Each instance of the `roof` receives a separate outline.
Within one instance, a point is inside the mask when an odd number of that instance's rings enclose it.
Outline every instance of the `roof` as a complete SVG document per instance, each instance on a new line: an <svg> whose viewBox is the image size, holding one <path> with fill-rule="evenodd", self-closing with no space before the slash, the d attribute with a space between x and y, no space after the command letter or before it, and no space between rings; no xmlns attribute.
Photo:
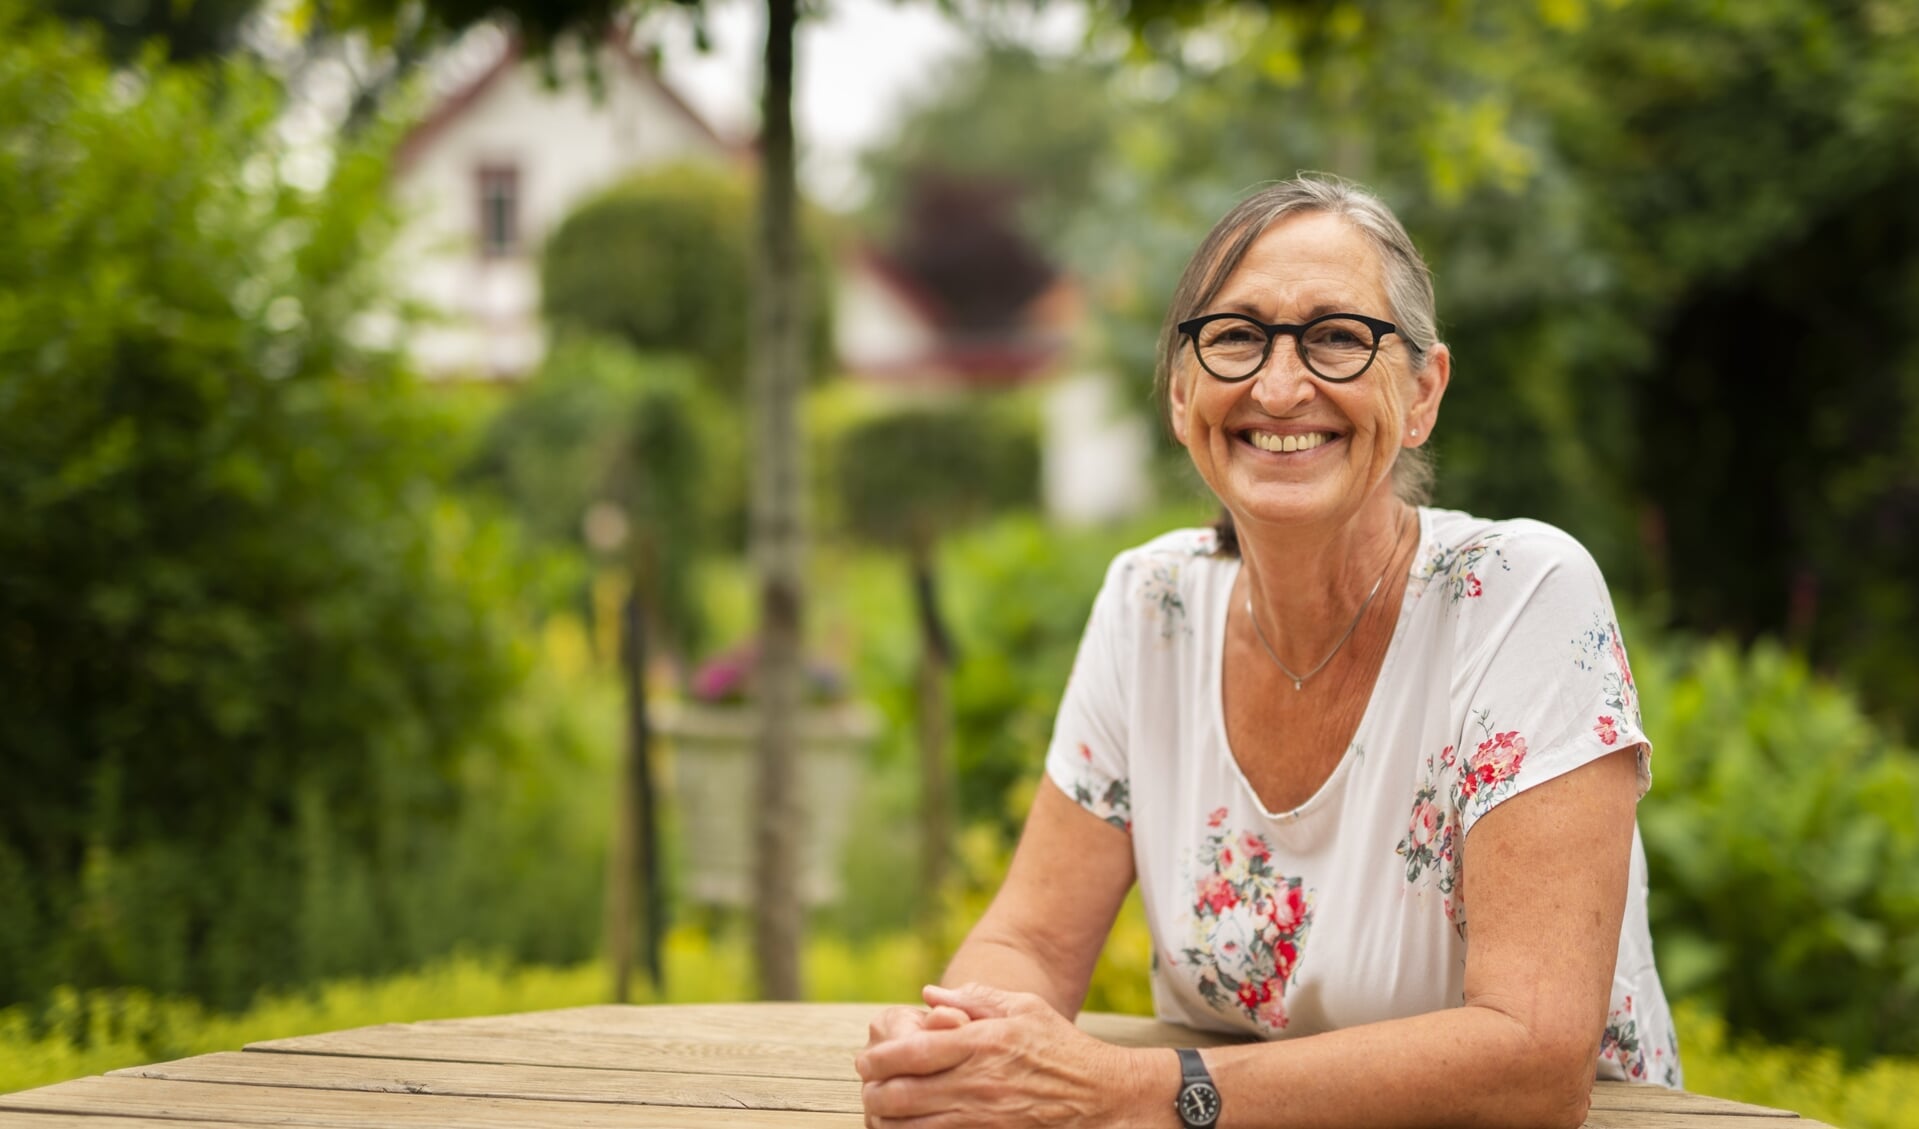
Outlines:
<svg viewBox="0 0 1919 1129"><path fill-rule="evenodd" d="M423 119L408 131L395 151L394 171L406 172L445 130L474 108L501 79L527 57L524 43L518 35L511 35L495 60L473 79L440 101ZM629 40L617 31L610 31L605 40L614 57L629 74L655 90L665 104L720 149L737 153L751 152L751 147L725 140L662 78L655 61L649 54L635 50Z"/></svg>

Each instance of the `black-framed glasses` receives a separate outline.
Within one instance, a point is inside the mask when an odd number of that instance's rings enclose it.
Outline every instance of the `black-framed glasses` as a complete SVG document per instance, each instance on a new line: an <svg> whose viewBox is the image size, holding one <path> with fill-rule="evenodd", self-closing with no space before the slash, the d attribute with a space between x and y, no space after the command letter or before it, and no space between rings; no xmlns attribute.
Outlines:
<svg viewBox="0 0 1919 1129"><path fill-rule="evenodd" d="M1361 376L1375 360L1383 337L1400 331L1395 324L1358 314L1339 312L1318 316L1302 324L1266 324L1246 315L1227 313L1205 315L1177 324L1176 331L1192 339L1199 364L1218 381L1237 382L1253 377L1267 362L1276 336L1292 336L1301 362L1315 377L1342 384Z"/></svg>

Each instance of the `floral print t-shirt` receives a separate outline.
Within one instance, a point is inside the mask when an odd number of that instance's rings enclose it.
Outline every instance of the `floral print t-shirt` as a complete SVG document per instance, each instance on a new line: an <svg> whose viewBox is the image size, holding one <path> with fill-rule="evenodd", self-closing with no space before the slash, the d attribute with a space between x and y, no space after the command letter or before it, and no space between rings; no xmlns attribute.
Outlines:
<svg viewBox="0 0 1919 1129"><path fill-rule="evenodd" d="M1266 811L1228 747L1221 703L1221 654L1239 560L1219 555L1210 529L1173 532L1116 558L1098 597L1063 698L1047 762L1048 775L1076 803L1129 835L1154 946L1152 987L1157 1014L1167 1021L1278 1040L1462 1005L1471 906L1460 880L1465 842L1478 818L1511 797L1617 750L1637 748L1640 794L1650 783L1649 753L1632 677L1603 578L1587 552L1566 533L1534 521L1489 521L1452 511L1421 509L1419 546L1390 645L1365 712L1346 754L1317 793L1292 811ZM1635 828L1629 892L1598 1072L1600 1078L1681 1084L1675 1033L1654 963L1647 918L1645 857Z"/></svg>

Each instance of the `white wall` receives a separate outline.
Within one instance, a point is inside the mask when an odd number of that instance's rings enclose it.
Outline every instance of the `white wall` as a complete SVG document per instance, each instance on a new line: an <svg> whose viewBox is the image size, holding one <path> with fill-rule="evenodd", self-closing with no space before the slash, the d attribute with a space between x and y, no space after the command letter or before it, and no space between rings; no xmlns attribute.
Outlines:
<svg viewBox="0 0 1919 1129"><path fill-rule="evenodd" d="M608 51L602 53L603 100L596 102L576 55L562 54L558 65L567 79L556 90L545 87L538 66L521 62L495 78L473 103L434 134L395 177L396 198L408 217L397 260L406 292L444 315L442 322L419 329L409 348L423 371L434 375L507 376L521 374L538 362L545 348L538 310L537 252L543 239L582 199L634 170L688 160L727 161L731 154L669 101L651 80L631 72L629 63ZM507 258L484 259L479 251L477 170L483 166L510 166L518 170L521 253Z"/></svg>

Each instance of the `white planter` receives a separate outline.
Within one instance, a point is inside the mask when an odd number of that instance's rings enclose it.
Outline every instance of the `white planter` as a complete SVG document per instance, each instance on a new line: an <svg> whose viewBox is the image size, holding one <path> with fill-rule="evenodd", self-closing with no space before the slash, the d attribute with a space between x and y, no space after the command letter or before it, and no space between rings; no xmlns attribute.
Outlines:
<svg viewBox="0 0 1919 1129"><path fill-rule="evenodd" d="M655 706L651 718L655 731L671 751L671 789L678 805L685 895L696 903L745 906L753 899L758 816L756 812L758 715L751 707L666 701ZM803 822L800 894L803 904L820 905L837 900L841 894L840 863L867 749L879 727L872 709L852 703L808 710L801 717L799 780Z"/></svg>

